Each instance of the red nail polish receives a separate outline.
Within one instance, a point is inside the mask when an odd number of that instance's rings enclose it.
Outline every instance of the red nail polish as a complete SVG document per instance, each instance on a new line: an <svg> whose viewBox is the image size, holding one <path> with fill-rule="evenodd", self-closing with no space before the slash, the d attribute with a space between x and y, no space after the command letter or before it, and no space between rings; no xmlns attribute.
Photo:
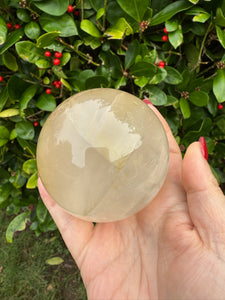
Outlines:
<svg viewBox="0 0 225 300"><path fill-rule="evenodd" d="M208 151L206 142L204 137L200 137L199 140L201 148L201 151L203 156L207 161L208 159Z"/></svg>
<svg viewBox="0 0 225 300"><path fill-rule="evenodd" d="M143 101L144 103L153 105L153 103L148 99L147 98L143 99Z"/></svg>

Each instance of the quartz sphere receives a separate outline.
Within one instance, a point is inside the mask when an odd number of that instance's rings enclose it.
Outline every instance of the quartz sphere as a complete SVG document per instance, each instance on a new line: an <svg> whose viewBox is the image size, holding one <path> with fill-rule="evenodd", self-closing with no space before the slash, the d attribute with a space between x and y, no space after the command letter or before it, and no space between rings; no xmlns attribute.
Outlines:
<svg viewBox="0 0 225 300"><path fill-rule="evenodd" d="M136 213L145 207L156 195L162 186L167 172L169 155L167 138L163 126L153 111L142 101L136 97L124 91L107 88L98 88L77 93L60 104L51 114L45 123L39 137L37 151L37 163L40 177L44 186L52 199L68 212L82 219L95 222L109 222L124 219Z"/></svg>

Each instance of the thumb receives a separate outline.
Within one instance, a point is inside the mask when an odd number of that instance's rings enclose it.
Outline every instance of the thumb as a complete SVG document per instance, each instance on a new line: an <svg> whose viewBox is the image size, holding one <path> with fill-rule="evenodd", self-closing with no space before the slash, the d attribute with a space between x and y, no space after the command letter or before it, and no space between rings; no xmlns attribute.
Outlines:
<svg viewBox="0 0 225 300"><path fill-rule="evenodd" d="M200 142L195 142L189 146L183 160L182 171L182 175L183 185L187 194L187 202L191 219L203 242L211 244L218 237L222 238L221 234L225 225L225 198L218 184L216 179L212 173L209 164L205 158L206 156L207 149L203 147Z"/></svg>

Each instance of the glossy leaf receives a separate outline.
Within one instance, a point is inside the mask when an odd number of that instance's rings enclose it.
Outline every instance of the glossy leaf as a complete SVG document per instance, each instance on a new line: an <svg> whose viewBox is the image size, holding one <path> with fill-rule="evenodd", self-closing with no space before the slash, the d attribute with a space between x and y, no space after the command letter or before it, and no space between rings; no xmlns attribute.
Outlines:
<svg viewBox="0 0 225 300"><path fill-rule="evenodd" d="M176 85L182 82L183 78L179 71L172 67L168 66L166 66L165 69L167 73L167 75L165 79L164 78L164 82L168 83L169 84Z"/></svg>
<svg viewBox="0 0 225 300"><path fill-rule="evenodd" d="M37 39L37 47L42 48L48 47L50 45L55 41L56 37L58 37L60 33L60 31L51 31L53 32L49 32L42 35Z"/></svg>
<svg viewBox="0 0 225 300"><path fill-rule="evenodd" d="M0 45L4 44L6 40L7 36L8 29L6 25L6 23L2 17L0 15Z"/></svg>
<svg viewBox="0 0 225 300"><path fill-rule="evenodd" d="M175 49L183 43L183 34L182 29L180 24L177 29L175 31L171 32L169 32L168 37L170 42Z"/></svg>
<svg viewBox="0 0 225 300"><path fill-rule="evenodd" d="M0 96L0 112L1 112L5 105L8 99L8 88L7 86L1 91Z"/></svg>
<svg viewBox="0 0 225 300"><path fill-rule="evenodd" d="M23 164L23 171L30 175L31 174L32 174L37 171L37 164L36 159L28 159L30 160L26 160Z"/></svg>
<svg viewBox="0 0 225 300"><path fill-rule="evenodd" d="M12 243L13 239L13 236L16 231L21 231L25 229L26 227L27 222L31 219L29 218L30 214L30 211L27 211L20 214L13 219L8 226L7 230L6 231L6 238L7 242Z"/></svg>
<svg viewBox="0 0 225 300"><path fill-rule="evenodd" d="M194 105L201 107L206 106L209 101L209 97L207 93L202 91L195 91L191 93L190 92L189 99Z"/></svg>
<svg viewBox="0 0 225 300"><path fill-rule="evenodd" d="M5 110L4 110L0 112L0 118L6 118L18 115L19 114L19 110L15 108L10 108Z"/></svg>
<svg viewBox="0 0 225 300"><path fill-rule="evenodd" d="M167 20L165 23L165 26L168 32L171 32L177 30L179 25L179 20L177 19L169 19L171 20Z"/></svg>
<svg viewBox="0 0 225 300"><path fill-rule="evenodd" d="M70 60L71 59L71 55L68 51L68 53L63 53L63 55L61 59L61 66L65 66Z"/></svg>
<svg viewBox="0 0 225 300"><path fill-rule="evenodd" d="M137 21L140 22L142 21L145 13L147 9L149 2L148 0L128 0L130 1L124 0L117 0L117 2L120 6L126 13Z"/></svg>
<svg viewBox="0 0 225 300"><path fill-rule="evenodd" d="M16 133L19 138L26 140L32 140L34 138L35 132L32 123L31 123L28 121L23 121L16 123L15 128Z"/></svg>
<svg viewBox="0 0 225 300"><path fill-rule="evenodd" d="M15 100L19 100L19 99L22 95L24 91L24 90L30 85L19 76L15 74L16 75L11 76L11 77L8 82L8 92L10 99Z"/></svg>
<svg viewBox="0 0 225 300"><path fill-rule="evenodd" d="M216 76L213 81L213 91L216 98L219 103L221 103L225 101L225 69L219 69Z"/></svg>
<svg viewBox="0 0 225 300"><path fill-rule="evenodd" d="M36 61L35 64L38 68L43 69L47 69L51 67L52 66L50 62L51 61L49 61L45 59L40 59Z"/></svg>
<svg viewBox="0 0 225 300"><path fill-rule="evenodd" d="M100 32L94 24L89 20L86 19L81 21L80 28L87 33L94 37L101 37L101 33Z"/></svg>
<svg viewBox="0 0 225 300"><path fill-rule="evenodd" d="M16 72L18 70L18 66L16 58L11 52L8 51L3 54L3 61L5 66L10 70L14 72Z"/></svg>
<svg viewBox="0 0 225 300"><path fill-rule="evenodd" d="M35 173L31 175L27 182L26 187L28 189L33 189L37 187L38 179L38 172L36 171Z"/></svg>
<svg viewBox="0 0 225 300"><path fill-rule="evenodd" d="M216 15L215 24L222 27L225 27L225 17L223 12L221 8L219 6L216 11Z"/></svg>
<svg viewBox="0 0 225 300"><path fill-rule="evenodd" d="M193 21L195 22L199 22L204 23L210 18L210 14L206 13L201 13L199 14L194 17L193 16Z"/></svg>
<svg viewBox="0 0 225 300"><path fill-rule="evenodd" d="M18 8L20 9L17 9L16 14L17 14L17 18L23 22L27 23L31 21L31 17L27 9L22 8Z"/></svg>
<svg viewBox="0 0 225 300"><path fill-rule="evenodd" d="M42 110L46 111L50 111L50 112L54 110L56 107L56 102L54 96L50 94L49 94L44 93L40 95L36 104L37 107Z"/></svg>
<svg viewBox="0 0 225 300"><path fill-rule="evenodd" d="M187 100L188 99L181 98L179 102L180 108L183 115L184 119L186 119L190 118L191 114L191 112L189 104Z"/></svg>
<svg viewBox="0 0 225 300"><path fill-rule="evenodd" d="M68 37L73 36L78 34L77 28L73 18L66 14L63 15L59 17L51 16L47 14L42 14L39 20L40 23L42 28L47 32L51 32L56 31L60 32L59 36L64 37Z"/></svg>
<svg viewBox="0 0 225 300"><path fill-rule="evenodd" d="M33 22L31 22L27 24L26 25L24 29L24 32L28 38L32 39L36 39L40 36L41 32L41 29L37 22L31 21Z"/></svg>
<svg viewBox="0 0 225 300"><path fill-rule="evenodd" d="M37 48L35 44L29 41L21 41L16 44L16 50L18 54L22 59L31 63L35 63L38 60L45 57L41 49Z"/></svg>
<svg viewBox="0 0 225 300"><path fill-rule="evenodd" d="M216 30L218 38L220 42L223 47L224 49L225 47L225 34L224 30L223 30L218 26L216 26Z"/></svg>
<svg viewBox="0 0 225 300"><path fill-rule="evenodd" d="M193 4L190 3L185 0L178 0L180 1L175 1L175 2L170 4L160 11L160 12L153 16L152 20L150 24L152 26L160 24L170 19L176 14L182 11L189 9Z"/></svg>
<svg viewBox="0 0 225 300"><path fill-rule="evenodd" d="M67 10L69 4L69 0L46 0L44 1L40 1L42 2L37 1L33 1L33 2L38 8L46 13L47 13L54 16L60 16L64 14Z"/></svg>
<svg viewBox="0 0 225 300"><path fill-rule="evenodd" d="M15 31L14 31L8 35L6 41L3 45L4 46L0 47L0 55L2 54L22 38L23 34L23 29L21 28L19 29Z"/></svg>
<svg viewBox="0 0 225 300"><path fill-rule="evenodd" d="M161 68L157 68L157 72L156 73L151 79L149 82L151 84L157 84L163 81L167 76L167 71L165 69Z"/></svg>
<svg viewBox="0 0 225 300"><path fill-rule="evenodd" d="M20 109L22 110L26 109L29 102L35 95L37 91L38 87L38 85L32 85L30 86L25 90L20 99Z"/></svg>
<svg viewBox="0 0 225 300"><path fill-rule="evenodd" d="M122 39L127 35L133 34L133 30L132 28L125 19L126 18L120 18L115 24L110 27L105 31L104 35L108 36L109 39Z"/></svg>
<svg viewBox="0 0 225 300"><path fill-rule="evenodd" d="M132 66L130 70L131 74L132 74L138 77L143 76L150 78L151 78L156 74L157 70L157 69L153 64L145 62L138 62L133 66Z"/></svg>
<svg viewBox="0 0 225 300"><path fill-rule="evenodd" d="M10 195L11 191L12 191L12 187L11 183L8 182L2 185L0 185L0 207L5 203Z"/></svg>
<svg viewBox="0 0 225 300"><path fill-rule="evenodd" d="M138 41L136 40L135 40L130 43L126 52L125 59L125 68L127 69L133 64L134 64L136 57L139 53L140 49L140 45Z"/></svg>
<svg viewBox="0 0 225 300"><path fill-rule="evenodd" d="M162 90L155 86L149 86L147 89L147 90L149 94L149 99L153 104L157 106L164 105L165 105L167 101L167 97L165 93Z"/></svg>
<svg viewBox="0 0 225 300"><path fill-rule="evenodd" d="M43 223L45 220L48 212L46 207L41 199L38 202L36 209L36 214L38 219L40 223Z"/></svg>
<svg viewBox="0 0 225 300"><path fill-rule="evenodd" d="M108 81L106 77L99 75L97 76L90 77L86 80L85 85L86 89L99 88L104 87L108 87L109 82Z"/></svg>

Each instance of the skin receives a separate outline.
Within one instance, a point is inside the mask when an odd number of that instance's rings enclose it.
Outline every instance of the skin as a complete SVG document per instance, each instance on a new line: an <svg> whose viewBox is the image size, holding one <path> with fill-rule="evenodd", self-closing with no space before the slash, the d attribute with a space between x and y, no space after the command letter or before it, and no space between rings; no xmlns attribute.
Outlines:
<svg viewBox="0 0 225 300"><path fill-rule="evenodd" d="M99 223L94 228L93 223L81 220L68 214L53 201L45 190L39 177L38 183L41 196L58 227L66 244L79 268L87 291L88 299L101 300L113 299L118 300L152 300L163 299L217 300L225 298L225 198L214 177L207 162L202 154L199 141L190 145L183 160L178 146L166 122L156 109L150 105L161 121L166 131L170 148L170 158L168 174L162 189L153 201L145 208L137 214L122 221L107 223Z"/></svg>

